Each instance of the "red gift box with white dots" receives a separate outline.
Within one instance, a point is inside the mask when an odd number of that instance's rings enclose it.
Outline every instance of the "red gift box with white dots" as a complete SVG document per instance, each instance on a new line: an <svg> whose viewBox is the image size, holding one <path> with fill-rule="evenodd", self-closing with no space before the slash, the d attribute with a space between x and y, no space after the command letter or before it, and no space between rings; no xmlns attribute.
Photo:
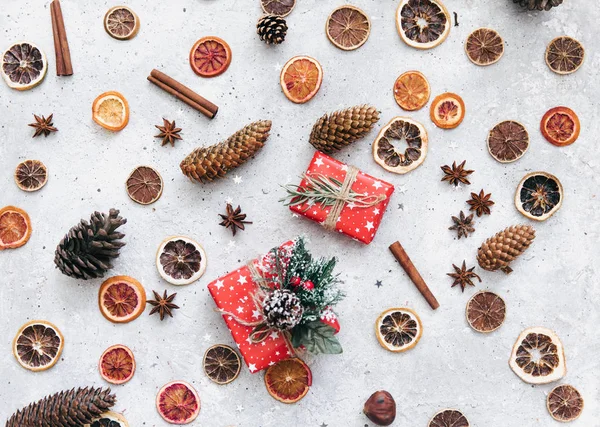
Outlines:
<svg viewBox="0 0 600 427"><path fill-rule="evenodd" d="M340 232L366 244L369 244L373 240L378 229L394 189L392 184L376 178L359 171L357 177L350 189L359 194L376 196L381 194L386 197L379 203L371 207L365 208L357 207L352 202L345 205L336 223L335 229ZM306 172L307 175L320 174L343 182L349 169L347 165L322 153L317 150ZM291 210L316 222L323 224L327 218L331 207L324 207L319 204L312 204L305 203L297 205L290 206ZM303 179L299 186L305 188L307 182Z"/></svg>
<svg viewBox="0 0 600 427"><path fill-rule="evenodd" d="M258 286L254 281L248 266L244 266L210 283L208 289L218 308L226 313L234 313L236 317L247 323L254 322L262 318L261 312L252 299L252 295L258 290ZM290 349L282 332L274 331L263 341L259 343L251 343L250 336L254 328L240 324L234 317L224 313L223 317L251 373L254 373L267 368L282 360L289 358L295 355ZM271 278L267 272L269 263L273 262L273 255L270 253L251 261L258 272L265 278ZM331 326L337 331L341 328L333 311L328 311L322 314L321 321ZM291 240L280 246L280 249L291 250L294 244Z"/></svg>

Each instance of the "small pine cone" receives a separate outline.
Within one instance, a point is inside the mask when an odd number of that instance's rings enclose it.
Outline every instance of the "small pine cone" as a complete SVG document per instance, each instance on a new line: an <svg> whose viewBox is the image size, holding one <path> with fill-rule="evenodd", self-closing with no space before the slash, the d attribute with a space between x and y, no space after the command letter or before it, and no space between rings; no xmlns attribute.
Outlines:
<svg viewBox="0 0 600 427"><path fill-rule="evenodd" d="M547 11L554 7L561 5L563 2L563 0L513 0L514 3L519 3L523 7L525 7L530 10L543 10Z"/></svg>
<svg viewBox="0 0 600 427"><path fill-rule="evenodd" d="M535 231L532 226L518 225L509 227L485 241L478 251L477 259L481 268L490 271L494 271L499 269L508 274L513 272L509 265L512 261L520 255L528 248L535 238Z"/></svg>
<svg viewBox="0 0 600 427"><path fill-rule="evenodd" d="M375 107L367 105L353 107L322 116L314 125L310 137L309 142L317 149L325 153L331 153L338 150L363 137L370 132L379 119L379 113Z"/></svg>
<svg viewBox="0 0 600 427"><path fill-rule="evenodd" d="M267 324L271 327L282 330L290 330L301 321L304 310L297 295L291 291L286 289L278 289L271 292L265 299L263 303L263 311Z"/></svg>
<svg viewBox="0 0 600 427"><path fill-rule="evenodd" d="M271 121L257 121L246 126L234 134L226 140L214 145L207 147L200 147L196 149L191 153L181 162L180 167L183 173L191 179L201 182L212 181L217 178L221 178L225 176L228 171L243 164L257 153L264 145L268 137L271 126Z"/></svg>
<svg viewBox="0 0 600 427"><path fill-rule="evenodd" d="M273 15L265 15L258 20L257 27L257 33L262 41L268 44L279 44L284 41L288 28L285 19L279 16Z"/></svg>
<svg viewBox="0 0 600 427"><path fill-rule="evenodd" d="M6 423L6 427L79 427L91 423L93 419L108 411L116 402L116 396L110 393L110 389L102 389L91 387L87 387L56 393L46 397L16 412Z"/></svg>

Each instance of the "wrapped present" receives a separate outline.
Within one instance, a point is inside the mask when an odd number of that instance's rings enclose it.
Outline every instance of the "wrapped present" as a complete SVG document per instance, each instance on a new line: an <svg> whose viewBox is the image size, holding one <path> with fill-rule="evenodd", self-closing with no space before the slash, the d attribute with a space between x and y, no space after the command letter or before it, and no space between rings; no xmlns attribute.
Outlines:
<svg viewBox="0 0 600 427"><path fill-rule="evenodd" d="M313 260L305 247L304 240L300 238L293 241L289 241L230 273L210 283L208 289L224 319L250 371L255 373L285 359L295 356L297 349L302 348L314 353L341 353L341 347L334 335L341 329L332 308L344 295L335 287L339 281L332 272L336 258L329 260L321 259Z"/></svg>
<svg viewBox="0 0 600 427"><path fill-rule="evenodd" d="M317 151L314 156L307 170L303 175L299 186L289 185L285 187L288 193L288 197L282 200L295 212L321 224L329 230L336 230L368 245L374 238L394 190L394 185L373 177L360 171L356 167L347 165Z"/></svg>

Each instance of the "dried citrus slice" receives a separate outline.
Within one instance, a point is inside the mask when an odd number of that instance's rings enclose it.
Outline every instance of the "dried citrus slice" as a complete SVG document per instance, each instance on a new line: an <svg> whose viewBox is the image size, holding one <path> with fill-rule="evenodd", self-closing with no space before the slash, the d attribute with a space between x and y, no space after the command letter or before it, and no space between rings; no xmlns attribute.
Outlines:
<svg viewBox="0 0 600 427"><path fill-rule="evenodd" d="M109 411L94 419L91 424L87 424L83 427L129 427L129 423L122 414L110 411Z"/></svg>
<svg viewBox="0 0 600 427"><path fill-rule="evenodd" d="M554 388L547 396L547 408L551 416L556 420L562 422L571 422L578 418L583 410L584 405L584 401L581 395L577 389L570 385L561 385Z"/></svg>
<svg viewBox="0 0 600 427"><path fill-rule="evenodd" d="M414 111L419 109L426 105L429 100L431 91L429 83L425 76L418 71L407 71L398 77L394 85L394 97L398 105L403 109L407 111Z"/></svg>
<svg viewBox="0 0 600 427"><path fill-rule="evenodd" d="M182 381L174 381L163 386L157 394L156 403L157 409L162 418L169 423L179 425L188 424L195 420L200 411L200 399L198 394L194 388L186 382Z"/></svg>
<svg viewBox="0 0 600 427"><path fill-rule="evenodd" d="M117 6L108 10L104 18L104 27L107 33L112 37L119 40L129 40L136 36L139 30L140 26L139 18L133 10L125 6Z"/></svg>
<svg viewBox="0 0 600 427"><path fill-rule="evenodd" d="M35 320L27 323L20 328L15 337L13 343L13 353L19 364L24 368L33 371L41 371L46 370L54 366L59 359L63 349L64 343L64 337L57 327L51 323L43 320Z"/></svg>
<svg viewBox="0 0 600 427"><path fill-rule="evenodd" d="M440 0L402 0L397 8L396 17L396 23L397 29L403 41L410 46L420 49L428 49L436 47L446 39L450 31L450 16L446 8Z"/></svg>
<svg viewBox="0 0 600 427"><path fill-rule="evenodd" d="M558 146L565 146L573 144L578 138L580 131L580 124L579 119L575 112L566 107L560 106L551 109L545 113L541 121L540 127L543 135L551 144Z"/></svg>
<svg viewBox="0 0 600 427"><path fill-rule="evenodd" d="M582 44L575 39L567 36L562 36L554 39L550 42L546 50L545 57L546 63L551 70L558 74L570 74L578 70L583 63L585 55L585 50Z"/></svg>
<svg viewBox="0 0 600 427"><path fill-rule="evenodd" d="M24 191L31 192L39 190L47 183L48 175L46 166L40 160L26 160L17 165L14 175L15 182L20 189Z"/></svg>
<svg viewBox="0 0 600 427"><path fill-rule="evenodd" d="M268 393L275 399L283 403L289 404L297 402L303 398L307 393L312 383L312 373L309 367L301 360L297 358L292 358L281 361L267 369L264 378L265 383Z"/></svg>
<svg viewBox="0 0 600 427"><path fill-rule="evenodd" d="M461 124L464 119L465 113L466 111L463 99L457 94L448 92L437 96L432 103L430 109L430 117L433 123L438 127L444 129L450 129L455 128Z"/></svg>
<svg viewBox="0 0 600 427"><path fill-rule="evenodd" d="M191 67L196 74L203 77L215 77L225 72L228 68L232 59L232 51L228 44L223 40L217 37L210 36L202 38L196 42L190 51L189 61Z"/></svg>
<svg viewBox="0 0 600 427"><path fill-rule="evenodd" d="M240 372L241 366L240 356L229 346L219 344L211 347L207 350L204 356L203 365L205 374L214 382L222 385L230 383L237 378Z"/></svg>
<svg viewBox="0 0 600 427"><path fill-rule="evenodd" d="M494 159L502 163L506 163L513 162L521 158L525 153L529 146L529 135L525 127L516 121L508 120L498 124L489 132L487 144L488 150Z"/></svg>
<svg viewBox="0 0 600 427"><path fill-rule="evenodd" d="M468 57L474 64L481 66L485 66L493 64L499 61L504 52L504 42L501 36L495 30L488 28L479 28L471 33L467 38L465 45L465 50Z"/></svg>
<svg viewBox="0 0 600 427"><path fill-rule="evenodd" d="M22 209L12 206L6 206L0 210L0 250L7 249L17 248L26 244L30 237L32 229L29 215Z"/></svg>
<svg viewBox="0 0 600 427"><path fill-rule="evenodd" d="M99 307L102 314L106 319L114 323L128 323L140 316L145 309L146 303L146 294L142 285L134 278L127 276L114 276L104 281L99 290L98 299Z"/></svg>
<svg viewBox="0 0 600 427"><path fill-rule="evenodd" d="M415 169L423 163L427 154L428 148L428 138L427 133L423 125L409 118L403 117L394 117L387 125L382 128L374 142L372 148L373 156L377 164L391 172L399 174L405 174Z"/></svg>
<svg viewBox="0 0 600 427"><path fill-rule="evenodd" d="M326 34L332 44L341 49L346 51L358 49L366 42L370 34L371 28L370 20L364 11L356 7L349 5L345 5L339 7L332 12L329 17L326 24Z"/></svg>
<svg viewBox="0 0 600 427"><path fill-rule="evenodd" d="M378 318L376 322L376 335L380 345L390 352L403 352L411 349L417 344L421 337L422 333L422 324L420 319L416 312L408 308L392 308L383 312Z"/></svg>
<svg viewBox="0 0 600 427"><path fill-rule="evenodd" d="M474 330L484 333L488 333L497 330L503 323L506 316L506 305L503 299L495 293L488 291L481 291L472 296L467 304L466 311L466 317L469 324Z"/></svg>
<svg viewBox="0 0 600 427"><path fill-rule="evenodd" d="M528 218L539 221L543 221L547 219L560 209L562 205L564 195L562 184L555 176L545 172L533 172L526 175L519 184L515 196L515 204L518 211Z"/></svg>
<svg viewBox="0 0 600 427"><path fill-rule="evenodd" d="M113 131L119 131L127 126L129 119L129 104L122 94L114 91L109 91L100 95L94 100L92 108L93 120L98 124L104 128Z"/></svg>
<svg viewBox="0 0 600 427"><path fill-rule="evenodd" d="M129 197L136 202L145 205L153 203L161 197L163 189L163 181L161 175L154 169L148 166L138 166L130 174L126 182L126 186Z"/></svg>
<svg viewBox="0 0 600 427"><path fill-rule="evenodd" d="M190 238L181 236L174 236L164 240L158 248L156 262L157 268L161 277L171 284L178 285L187 285L199 279L205 272L207 263L206 254L202 246Z"/></svg>
<svg viewBox="0 0 600 427"><path fill-rule="evenodd" d="M36 86L42 82L47 72L48 64L46 57L43 51L33 43L27 42L19 42L9 47L2 55L2 66L1 73L8 86L14 89L22 91L30 89Z"/></svg>
<svg viewBox="0 0 600 427"><path fill-rule="evenodd" d="M133 376L135 372L136 366L134 355L130 349L123 345L115 345L108 348L101 356L99 362L99 372L103 379L112 384L119 385L128 382Z"/></svg>
<svg viewBox="0 0 600 427"><path fill-rule="evenodd" d="M297 56L290 59L284 66L281 72L280 79L280 84L285 95L290 101L301 104L305 103L312 99L320 89L323 77L323 71L321 65L316 59L306 56Z"/></svg>
<svg viewBox="0 0 600 427"><path fill-rule="evenodd" d="M535 327L524 330L519 336L513 348L509 362L511 369L525 382L532 384L544 384L556 381L562 378L566 373L566 365L563 346L559 338L552 330L541 327Z"/></svg>
<svg viewBox="0 0 600 427"><path fill-rule="evenodd" d="M261 6L264 12L268 14L284 17L290 14L296 4L296 0L261 0Z"/></svg>
<svg viewBox="0 0 600 427"><path fill-rule="evenodd" d="M446 409L437 413L429 422L428 427L469 427L470 425L467 419L460 411L452 409Z"/></svg>

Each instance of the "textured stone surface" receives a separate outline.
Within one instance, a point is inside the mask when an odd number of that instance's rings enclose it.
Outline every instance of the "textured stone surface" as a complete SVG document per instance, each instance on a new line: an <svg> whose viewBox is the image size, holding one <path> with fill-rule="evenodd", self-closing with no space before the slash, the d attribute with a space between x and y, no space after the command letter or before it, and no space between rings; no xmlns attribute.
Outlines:
<svg viewBox="0 0 600 427"><path fill-rule="evenodd" d="M540 325L555 330L564 342L569 371L563 382L577 386L587 402L583 414L572 426L597 427L600 409L598 284L599 246L597 72L600 62L594 29L600 13L589 1L570 0L550 13L523 13L509 0L447 0L448 10L457 12L460 24L439 48L423 52L409 48L398 37L393 18L398 0L355 0L372 18L372 36L360 50L346 53L334 48L323 33L326 16L342 1L301 0L287 20L290 28L284 45L268 47L255 35L255 24L261 13L257 0L128 0L141 19L141 31L132 41L120 42L107 36L101 22L112 1L62 0L76 75L68 78L56 78L48 2L40 0L3 0L0 15L2 47L22 38L41 45L52 62L45 81L38 88L21 94L0 83L0 205L13 204L28 210L34 223L31 241L21 249L1 253L0 418L56 390L87 384L105 385L97 371L97 359L108 346L122 342L136 353L138 368L132 382L114 388L119 400L116 409L125 412L132 426L164 426L153 405L157 390L170 380L185 379L196 387L202 397L202 411L194 426L370 426L360 409L373 390L388 389L398 402L397 426L424 426L440 408L460 408L475 426L554 426L544 402L553 385L532 387L519 381L507 364L512 344L523 328ZM308 357L315 379L308 397L294 406L281 405L268 396L260 373L252 376L245 367L235 383L221 387L210 382L201 370L203 352L214 343L234 344L206 289L207 283L267 249L301 233L308 235L314 254L337 255L348 296L338 309L343 327L339 336L346 350L342 356ZM307 140L313 123L324 113L369 101L382 111L380 124L371 135L336 156L398 186L375 242L366 247L293 215L277 201L282 195L279 184L296 181L314 153ZM115 206L130 221L123 227L127 243L113 273L135 276L147 289L176 291L181 309L163 323L147 314L127 325L113 325L104 319L96 306L100 279L86 282L70 279L53 268L54 247L69 228L95 210L106 211ZM514 209L513 193L522 176L533 170L546 170L560 178L566 191L563 208L545 223L535 224L538 238L509 275L476 270L485 281L477 289L491 289L506 299L508 315L504 326L488 336L473 332L465 322L464 307L476 289L451 289L451 263L475 265L476 248L488 237L511 224L529 222ZM179 171L179 162L196 146L216 143L257 118L273 120L272 136L258 157L222 181L203 186L189 182ZM406 176L389 175L372 161L370 144L380 126L396 115L407 115L423 122L430 134L430 152L423 166ZM461 94L468 106L465 121L456 130L440 131L429 120L427 107L415 113L405 113L396 106L391 89L398 74L419 68L431 82L432 96L449 90ZM57 324L67 338L62 360L50 371L34 374L17 366L9 347L19 325L37 317ZM177 288L162 281L154 265L155 251L164 237L176 234L188 235L204 244L209 260L205 276L193 285ZM373 324L379 313L390 306L411 306L421 315L425 332L419 346L405 354L389 354L376 343ZM325 75L321 90L310 103L298 106L286 100L279 87L279 69L291 56L309 53L322 63ZM502 166L489 156L485 143L488 130L506 118L522 122L531 134L531 149L518 162ZM189 47L203 35L218 35L230 43L234 57L228 72L214 79L199 79L188 66ZM583 128L579 140L571 147L557 148L543 140L538 123L547 108L565 104L578 112ZM152 67L159 68L221 106L217 119L210 121L145 81ZM549 72L543 60L546 43L563 33L579 38L589 53L581 70L565 78ZM463 43L469 32L481 26L495 27L506 40L506 53L498 64L478 69L464 56ZM120 133L109 133L91 121L92 99L106 90L120 90L132 105L130 125ZM134 205L125 192L125 181L132 168L144 163L159 169L166 183L162 199L150 206ZM477 220L474 236L458 241L448 229L452 216L468 208L469 191L493 192L492 216ZM433 313L386 249L394 240L400 240L441 302L441 308ZM27 194L18 189L11 178L16 164L27 158L41 159L49 168L49 182L39 193ZM253 224L232 239L229 231L217 225L228 198L243 207ZM441 165L465 159L474 172L471 187L454 189L441 181ZM163 117L176 120L185 139L172 148L152 138ZM31 140L33 114L53 114L59 133Z"/></svg>

